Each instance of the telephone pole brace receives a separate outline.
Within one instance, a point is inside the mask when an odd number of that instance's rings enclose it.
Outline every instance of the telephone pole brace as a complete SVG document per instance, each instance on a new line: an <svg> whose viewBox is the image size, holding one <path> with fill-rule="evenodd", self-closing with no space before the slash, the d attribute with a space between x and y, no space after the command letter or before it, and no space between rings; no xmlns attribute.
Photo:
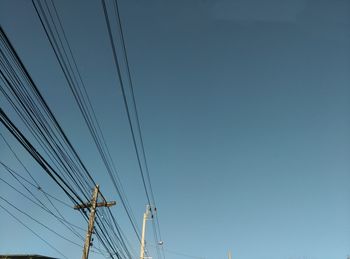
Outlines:
<svg viewBox="0 0 350 259"><path fill-rule="evenodd" d="M79 210L87 208L91 208L90 213L88 225L88 229L84 245L82 259L88 259L90 247L91 245L91 239L94 227L94 225L96 210L99 207L110 207L116 204L116 202L115 201L107 202L99 190L99 185L96 185L94 189L91 201L87 203L81 204L74 206L74 210ZM103 200L103 202L97 202L99 194Z"/></svg>

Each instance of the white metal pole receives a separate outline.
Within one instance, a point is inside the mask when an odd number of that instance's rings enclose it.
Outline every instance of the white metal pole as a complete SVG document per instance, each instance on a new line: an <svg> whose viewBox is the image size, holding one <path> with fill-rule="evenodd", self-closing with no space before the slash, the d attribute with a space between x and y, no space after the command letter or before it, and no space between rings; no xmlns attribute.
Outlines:
<svg viewBox="0 0 350 259"><path fill-rule="evenodd" d="M150 209L150 205L147 205L146 207L146 211L143 216L142 234L141 239L141 244L140 255L140 259L144 259L145 251L145 238L146 226L146 222L148 218Z"/></svg>

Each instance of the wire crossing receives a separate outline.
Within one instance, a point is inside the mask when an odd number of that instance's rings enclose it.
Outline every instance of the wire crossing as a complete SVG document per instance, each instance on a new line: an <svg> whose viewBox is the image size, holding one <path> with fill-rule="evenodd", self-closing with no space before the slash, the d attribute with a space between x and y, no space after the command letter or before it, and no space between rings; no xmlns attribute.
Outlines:
<svg viewBox="0 0 350 259"><path fill-rule="evenodd" d="M86 166L52 111L40 92L38 87L30 75L1 27L0 36L0 92L23 124L29 136L9 117L7 112L0 108L0 120L3 125L68 197L73 205L77 206L90 198L90 192L96 185L92 173ZM94 109L84 81L79 69L58 11L53 0L32 0L32 4L66 81L87 127L108 175L118 195L137 238L141 242L138 224L126 195ZM134 86L119 7L118 0L111 1L101 0L102 9L115 66L126 112L134 149L147 202L149 206L155 244L161 244L162 240L155 197L151 181L150 173L134 90ZM109 208L104 208L96 212L96 235L110 258L132 258L131 245L117 222L115 217ZM33 177L13 152L18 161L24 168L33 182L27 181L1 162L2 165L12 176L32 197L31 201L54 216L78 237L80 236L62 215L52 202L53 197L46 192L42 192L55 210L55 213L46 207L23 182L39 189L40 185ZM156 245L157 258L165 258L163 246ZM82 209L81 213L84 219L88 222L88 216L86 211ZM11 148L2 136L7 145Z"/></svg>
<svg viewBox="0 0 350 259"><path fill-rule="evenodd" d="M68 40L54 2L52 0L50 7L47 1L32 0L33 5L52 49L63 73L76 102L90 133L98 151L102 161L120 199L135 233L138 239L140 240L140 235L138 229L138 225L127 198L122 184L119 177L118 173L99 123L84 82L78 67Z"/></svg>
<svg viewBox="0 0 350 259"><path fill-rule="evenodd" d="M70 199L75 205L84 201L89 194L89 191L95 182L66 135L42 96L2 29L0 35L0 66L1 92L37 142L40 148L40 150L35 147L31 142L10 119L1 107L0 112L0 120L3 125L36 161L51 178ZM106 220L98 216L96 222L96 235L108 253L112 258L131 258L129 248L117 241L122 238L108 226ZM87 220L86 212L81 212L82 216ZM119 225L114 228L120 229Z"/></svg>
<svg viewBox="0 0 350 259"><path fill-rule="evenodd" d="M127 113L128 123L130 128L133 144L135 150L140 172L144 188L148 203L152 208L151 213L153 218L156 220L157 224L152 221L154 232L154 238L156 243L161 243L161 238L160 227L158 217L155 217L154 213L157 209L152 186L148 166L144 144L136 102L134 91L133 82L130 70L129 60L128 59L124 35L119 11L118 0L113 1L113 8L116 21L118 28L119 38L121 47L120 53L117 49L116 40L113 36L112 30L111 19L107 7L106 0L101 0L104 15L111 47L112 49L114 63L116 67L118 77L118 81L121 89L125 108ZM121 59L122 59L128 75L123 76L121 67L122 63ZM131 100L128 100L127 95L127 90L124 81L127 81L128 88L131 96ZM161 258L158 246L157 248L158 258ZM122 58L117 54L122 53ZM135 118L134 123L131 117ZM163 251L162 257L165 257ZM132 116L132 111L135 116Z"/></svg>

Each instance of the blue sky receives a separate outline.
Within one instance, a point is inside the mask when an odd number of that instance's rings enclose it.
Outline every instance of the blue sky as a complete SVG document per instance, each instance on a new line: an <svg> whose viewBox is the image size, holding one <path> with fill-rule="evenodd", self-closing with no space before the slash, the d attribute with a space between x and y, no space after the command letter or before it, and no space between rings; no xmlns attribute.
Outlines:
<svg viewBox="0 0 350 259"><path fill-rule="evenodd" d="M256 0L148 1L119 1L124 26L129 59L134 80L135 92L155 196L157 201L164 248L209 259L225 258L229 248L236 259L343 259L350 254L350 134L350 48L350 2L339 0L260 1ZM109 146L131 205L140 225L146 201L117 80L100 1L55 1L72 48ZM5 1L0 2L0 23L63 127L109 199L118 199L109 181L90 136L61 72L30 1ZM0 253L14 253L29 252L56 256L58 255L0 209ZM2 133L41 182L44 187L64 199L63 195L2 126ZM28 210L45 222L69 235L41 211L34 208L0 182L0 194L18 206ZM32 226L71 258L79 257L82 249L70 245L33 224ZM112 209L138 254L139 249L121 205ZM23 170L0 140L1 160L18 170ZM75 211L62 208L65 215L85 228ZM1 95L1 106L16 122L16 116ZM168 259L182 258L178 255L166 253Z"/></svg>

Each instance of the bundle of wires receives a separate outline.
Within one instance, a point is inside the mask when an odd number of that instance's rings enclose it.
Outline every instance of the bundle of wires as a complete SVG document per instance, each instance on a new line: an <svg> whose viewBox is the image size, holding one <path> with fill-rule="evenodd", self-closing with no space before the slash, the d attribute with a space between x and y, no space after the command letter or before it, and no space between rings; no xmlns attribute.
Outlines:
<svg viewBox="0 0 350 259"><path fill-rule="evenodd" d="M38 144L40 152L11 120L2 108L0 110L0 120L7 129L29 153L60 188L70 199L74 205L90 200L90 191L96 184L87 168L84 164L51 110L38 89L38 88L15 51L1 27L0 32L0 77L1 81L0 90L2 94L11 106L27 129ZM121 231L120 227L114 219L113 215L110 210L97 214L95 234L111 258L132 258L130 251L125 241L125 237ZM81 211L83 217L87 220L87 211ZM110 216L102 217L102 213Z"/></svg>

